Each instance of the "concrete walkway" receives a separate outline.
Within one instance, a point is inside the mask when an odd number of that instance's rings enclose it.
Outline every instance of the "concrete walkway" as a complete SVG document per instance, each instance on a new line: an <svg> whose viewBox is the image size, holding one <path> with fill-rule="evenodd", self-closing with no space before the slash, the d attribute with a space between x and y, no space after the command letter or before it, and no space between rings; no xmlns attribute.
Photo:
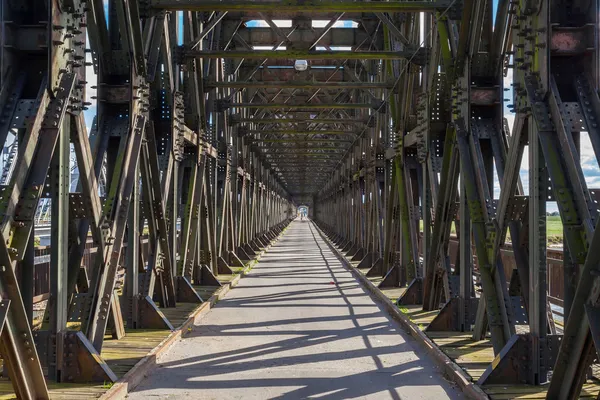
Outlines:
<svg viewBox="0 0 600 400"><path fill-rule="evenodd" d="M311 398L334 399L364 398L375 399L463 399L459 390L443 379L439 370L425 355L417 355L420 346L377 306L335 256L310 222L295 221L284 235L262 258L259 264L183 339L178 342L159 360L160 366L128 397L132 399L164 398L207 399L304 399Z"/></svg>

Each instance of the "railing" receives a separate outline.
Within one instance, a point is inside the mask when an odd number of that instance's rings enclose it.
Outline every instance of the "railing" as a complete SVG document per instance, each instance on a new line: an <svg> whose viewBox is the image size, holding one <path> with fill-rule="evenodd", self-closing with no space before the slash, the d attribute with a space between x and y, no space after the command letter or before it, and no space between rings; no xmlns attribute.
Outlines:
<svg viewBox="0 0 600 400"><path fill-rule="evenodd" d="M563 251L559 249L554 249L548 248L547 251L548 270L547 274L548 284L548 295L551 303L562 308L564 296L564 282ZM35 250L34 285L34 302L46 300L50 289L50 246L37 246ZM511 244L505 244L501 249L501 256L507 277L509 281L513 269L515 269L516 265ZM86 244L82 261L82 266L87 269L91 266L92 256L96 253L97 249L93 244L93 242L90 238ZM450 259L453 266L457 258L459 247L459 241L455 238L450 239L449 251ZM148 240L147 236L142 236L141 245L142 254L148 254ZM124 258L126 253L127 243L124 243L120 261L120 265L125 265ZM472 250L475 271L477 268L477 258L474 249ZM422 255L422 242L420 241L419 246Z"/></svg>
<svg viewBox="0 0 600 400"><path fill-rule="evenodd" d="M51 246L38 246L35 248L34 259L34 304L47 299L50 289L50 268ZM92 240L88 239L86 243L81 266L89 270L92 264L93 258L97 251ZM140 246L144 259L146 259L149 251L148 240L148 236L142 236ZM124 242L119 265L124 266L126 254L127 242Z"/></svg>
<svg viewBox="0 0 600 400"><path fill-rule="evenodd" d="M547 248L547 274L548 296L551 303L562 308L564 304L564 273L563 260L564 254L562 249ZM510 280L512 270L517 268L511 244L504 244L501 249L501 257L504 267L507 280ZM456 237L452 237L449 244L449 254L452 267L457 259L459 248L459 242ZM477 258L474 246L472 250L473 258L474 270L477 271ZM422 256L422 241L419 241L419 251Z"/></svg>

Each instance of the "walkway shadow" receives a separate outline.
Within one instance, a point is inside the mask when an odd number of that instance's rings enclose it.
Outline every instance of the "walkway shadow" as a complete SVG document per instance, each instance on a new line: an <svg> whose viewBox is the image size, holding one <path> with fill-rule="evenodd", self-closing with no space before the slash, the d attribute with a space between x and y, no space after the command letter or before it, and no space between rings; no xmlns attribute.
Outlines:
<svg viewBox="0 0 600 400"><path fill-rule="evenodd" d="M246 392L248 398L281 399L343 399L364 397L402 399L427 398L427 391L436 388L437 398L464 398L449 385L440 389L440 378L432 379L433 364L417 355L419 348L411 341L404 341L399 338L401 328L394 322L371 300L363 289L330 253L324 242L315 233L310 223L299 228L310 231L310 235L294 235L298 241L313 237L309 246L318 249L310 252L309 266L298 267L290 265L276 267L276 262L261 262L233 293L214 306L230 317L231 322L198 325L184 335L189 346L205 344L206 348L176 360L161 363L161 368L140 387L140 395L150 395L149 389L183 389L187 392L197 390L201 395L187 398L221 398L217 393ZM304 317L299 310L304 307L315 307L325 310L315 317L315 312ZM290 313L271 313L271 308L290 309ZM287 283L269 285L265 280L279 279ZM310 283L297 283L293 279L308 279ZM315 252L320 257L317 264L313 265ZM399 392L415 393L401 396ZM273 289L266 292L256 288ZM262 388L264 395L257 396ZM294 260L303 260L299 255Z"/></svg>

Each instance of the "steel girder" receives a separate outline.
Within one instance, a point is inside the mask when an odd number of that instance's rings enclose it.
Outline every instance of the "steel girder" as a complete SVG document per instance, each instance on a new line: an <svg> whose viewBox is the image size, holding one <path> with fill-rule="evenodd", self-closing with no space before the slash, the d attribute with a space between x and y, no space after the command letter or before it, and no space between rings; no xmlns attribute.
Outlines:
<svg viewBox="0 0 600 400"><path fill-rule="evenodd" d="M364 82L333 82L299 81L253 81L249 82L207 82L204 88L218 88L216 87L231 88L259 89L272 88L299 89L338 89L342 90L349 89L391 89L393 84L394 83Z"/></svg>
<svg viewBox="0 0 600 400"><path fill-rule="evenodd" d="M270 118L240 118L236 119L232 119L234 123L245 123L268 124L366 124L368 120L345 119L329 118L331 119L321 118Z"/></svg>
<svg viewBox="0 0 600 400"><path fill-rule="evenodd" d="M365 12L369 13L376 12L415 12L445 9L451 6L453 2L449 0L423 1L406 1L374 2L370 4L354 1L321 0L305 1L287 1L283 3L276 1L263 1L259 2L236 0L225 3L220 1L176 0L153 0L151 4L153 8L164 10L211 11L265 12L308 12L312 13L335 12Z"/></svg>
<svg viewBox="0 0 600 400"><path fill-rule="evenodd" d="M331 51L321 50L323 51L277 50L272 51L250 50L209 51L189 50L183 50L183 57L210 59L219 58L258 59L310 60L328 60L332 59L341 60L351 59L366 60L387 60L408 59L417 64L422 64L426 58L427 49L422 48L417 51L412 49L403 51L390 51L386 52L380 51L362 51L358 50L350 51L335 50Z"/></svg>

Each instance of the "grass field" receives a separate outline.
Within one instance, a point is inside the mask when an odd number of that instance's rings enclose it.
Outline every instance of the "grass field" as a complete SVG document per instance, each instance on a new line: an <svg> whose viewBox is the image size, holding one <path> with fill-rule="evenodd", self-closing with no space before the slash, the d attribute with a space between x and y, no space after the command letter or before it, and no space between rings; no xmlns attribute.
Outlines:
<svg viewBox="0 0 600 400"><path fill-rule="evenodd" d="M563 227L562 222L559 216L547 216L547 236L549 244L562 244L563 240Z"/></svg>
<svg viewBox="0 0 600 400"><path fill-rule="evenodd" d="M562 222L559 216L547 216L547 236L548 244L551 245L562 244L563 240L563 227ZM455 226L452 222L451 233L456 234ZM423 227L423 222L421 219L420 224L421 232ZM510 237L509 239L506 241L510 241Z"/></svg>

